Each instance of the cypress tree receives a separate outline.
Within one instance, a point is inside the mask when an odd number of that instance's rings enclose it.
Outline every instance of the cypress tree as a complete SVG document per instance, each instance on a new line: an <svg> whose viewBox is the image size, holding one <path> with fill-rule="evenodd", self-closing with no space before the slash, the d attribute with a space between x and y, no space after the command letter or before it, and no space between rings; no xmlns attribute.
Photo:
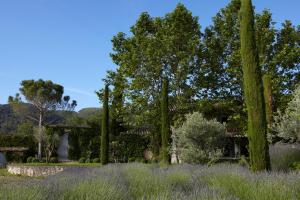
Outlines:
<svg viewBox="0 0 300 200"><path fill-rule="evenodd" d="M169 149L170 143L170 129L169 116L168 97L168 79L164 77L162 85L161 98L161 122L162 124L161 129L162 145L161 152L161 156L162 162L167 163L167 164L170 163Z"/></svg>
<svg viewBox="0 0 300 200"><path fill-rule="evenodd" d="M240 21L241 53L243 73L243 79L245 99L247 108L248 118L248 134L249 144L250 164L252 171L257 171L269 169L269 155L268 144L266 138L266 120L264 100L263 90L263 86L261 74L261 70L259 66L258 52L256 46L255 40L254 21L254 13L252 4L251 0L241 0Z"/></svg>
<svg viewBox="0 0 300 200"><path fill-rule="evenodd" d="M101 143L101 163L104 165L108 163L109 155L109 116L108 101L108 97L109 93L108 89L108 85L106 85L105 88L103 96L103 107L102 124Z"/></svg>
<svg viewBox="0 0 300 200"><path fill-rule="evenodd" d="M265 104L266 120L269 127L271 126L272 122L273 115L272 110L273 103L272 100L272 95L271 80L271 76L267 74L266 73L263 77L264 94Z"/></svg>

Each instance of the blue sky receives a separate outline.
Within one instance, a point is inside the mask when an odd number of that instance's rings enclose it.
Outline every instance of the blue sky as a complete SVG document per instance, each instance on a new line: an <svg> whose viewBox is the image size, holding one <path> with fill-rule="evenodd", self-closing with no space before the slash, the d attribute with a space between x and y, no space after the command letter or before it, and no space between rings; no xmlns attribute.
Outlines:
<svg viewBox="0 0 300 200"><path fill-rule="evenodd" d="M14 95L19 89L21 80L41 78L47 80L51 80L64 86L67 94L78 101L78 109L85 107L100 107L99 103L94 91L104 86L101 79L105 77L106 71L115 68L109 56L111 49L111 39L118 31L128 33L130 26L134 24L141 12L146 11L153 16L162 16L166 13L172 11L178 2L182 3L197 16L202 27L206 27L211 23L211 19L219 9L227 5L231 0L187 0L183 1L171 0L59 0L0 0L0 104L6 103L8 95ZM300 0L252 0L258 12L266 8L271 10L274 20L279 24L286 19L290 19L296 25L300 24L299 7L300 9Z"/></svg>

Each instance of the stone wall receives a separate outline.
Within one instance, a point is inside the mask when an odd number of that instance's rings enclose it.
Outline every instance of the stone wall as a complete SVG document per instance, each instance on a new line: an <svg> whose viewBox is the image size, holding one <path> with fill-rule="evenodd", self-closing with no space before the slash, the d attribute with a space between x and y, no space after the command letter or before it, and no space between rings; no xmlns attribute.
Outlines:
<svg viewBox="0 0 300 200"><path fill-rule="evenodd" d="M63 171L67 167L57 166L31 166L13 165L7 165L7 169L9 173L17 175L31 176L32 177L47 176L52 175Z"/></svg>

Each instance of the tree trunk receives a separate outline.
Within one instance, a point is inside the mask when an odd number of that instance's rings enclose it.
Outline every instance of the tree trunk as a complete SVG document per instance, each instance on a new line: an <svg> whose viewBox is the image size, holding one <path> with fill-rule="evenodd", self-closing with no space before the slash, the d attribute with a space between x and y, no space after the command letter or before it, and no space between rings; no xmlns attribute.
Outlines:
<svg viewBox="0 0 300 200"><path fill-rule="evenodd" d="M162 141L161 156L163 162L169 164L171 160L169 151L170 149L170 129L169 116L168 97L168 79L164 77L162 86L161 105L161 119L162 123L161 132Z"/></svg>
<svg viewBox="0 0 300 200"><path fill-rule="evenodd" d="M240 20L241 26L240 30L241 44L241 54L243 70L243 79L245 98L247 108L248 118L248 135L249 143L250 163L252 171L257 171L269 169L269 153L268 144L266 138L266 120L264 100L263 91L263 86L261 74L261 70L259 64L258 54L255 41L254 20L254 15L253 8L251 0L241 0Z"/></svg>
<svg viewBox="0 0 300 200"><path fill-rule="evenodd" d="M108 163L109 159L109 118L108 99L108 85L105 86L103 101L103 109L102 124L101 143L101 163L104 165Z"/></svg>
<svg viewBox="0 0 300 200"><path fill-rule="evenodd" d="M39 131L38 135L39 133L38 138L38 159L41 160L42 158L42 113L40 113L39 118Z"/></svg>

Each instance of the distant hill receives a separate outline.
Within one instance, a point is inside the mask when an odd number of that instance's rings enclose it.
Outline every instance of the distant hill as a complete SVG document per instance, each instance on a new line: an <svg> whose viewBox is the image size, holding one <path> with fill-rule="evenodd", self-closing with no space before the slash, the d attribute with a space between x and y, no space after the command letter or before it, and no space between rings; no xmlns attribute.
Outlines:
<svg viewBox="0 0 300 200"><path fill-rule="evenodd" d="M82 118L87 118L92 115L94 115L100 113L101 109L99 108L91 107L89 108L84 108L78 111L78 116Z"/></svg>
<svg viewBox="0 0 300 200"><path fill-rule="evenodd" d="M0 134L3 133L15 133L17 129L19 124L26 119L26 116L22 116L15 113L14 112L12 108L9 104L0 104ZM62 124L66 123L67 119L75 116L86 119L93 115L101 114L100 113L101 109L99 108L94 108L90 107L92 108L84 108L77 112L68 112L68 113L61 111L57 111L53 113L47 117L46 121L51 122L51 124ZM29 103L28 106L30 106Z"/></svg>
<svg viewBox="0 0 300 200"><path fill-rule="evenodd" d="M0 105L0 133L9 133L15 131L17 128L18 123L20 123L20 118L15 115L12 108L9 104L2 104L4 105Z"/></svg>

